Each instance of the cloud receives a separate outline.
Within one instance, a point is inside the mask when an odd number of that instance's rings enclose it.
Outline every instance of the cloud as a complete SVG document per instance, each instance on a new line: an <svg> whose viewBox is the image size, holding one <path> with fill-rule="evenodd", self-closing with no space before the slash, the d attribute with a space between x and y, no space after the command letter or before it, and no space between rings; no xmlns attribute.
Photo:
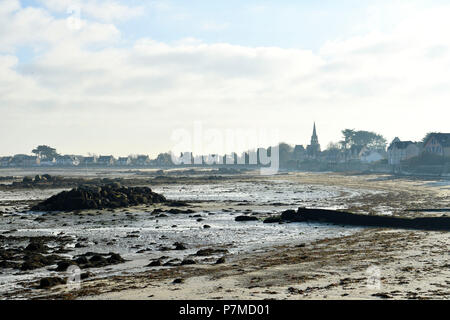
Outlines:
<svg viewBox="0 0 450 320"><path fill-rule="evenodd" d="M450 82L447 72L450 66L450 38L442 33L448 26L449 6L410 16L389 32L374 31L366 34L327 42L318 52L296 49L239 46L227 43L208 43L192 38L170 43L141 38L129 47L119 46L121 35L115 24L89 19L83 20L83 26L78 30L68 29L66 18L58 18L47 10L36 8L23 8L16 2L0 5L0 48L9 48L0 53L0 135L16 137L15 141L2 140L2 151L8 153L27 151L17 147L30 148L39 143L55 145L63 152L130 153L157 153L171 149L170 133L181 127L189 129L195 120L215 128L279 128L283 141L307 144L313 119L318 121L319 137L323 145L340 138L339 131L346 127L379 131L390 137L398 135L417 140L428 131L445 130L448 126L448 102L450 98ZM31 62L23 63L14 54L22 44L42 48Z"/></svg>
<svg viewBox="0 0 450 320"><path fill-rule="evenodd" d="M127 20L141 16L145 10L143 6L128 6L116 1L108 0L39 0L42 4L52 12L65 13L72 13L73 9L79 10L79 14L102 22L114 22Z"/></svg>
<svg viewBox="0 0 450 320"><path fill-rule="evenodd" d="M70 23L69 17L61 19L56 18L47 11L41 8L27 7L23 8L18 5L12 6L2 3L0 6L0 52L14 52L19 46L27 46L35 48L50 48L61 45L63 46L71 44L80 47L94 44L98 46L106 43L110 44L117 41L120 35L119 31L113 24L99 23L94 21L80 20L78 28L74 28Z"/></svg>

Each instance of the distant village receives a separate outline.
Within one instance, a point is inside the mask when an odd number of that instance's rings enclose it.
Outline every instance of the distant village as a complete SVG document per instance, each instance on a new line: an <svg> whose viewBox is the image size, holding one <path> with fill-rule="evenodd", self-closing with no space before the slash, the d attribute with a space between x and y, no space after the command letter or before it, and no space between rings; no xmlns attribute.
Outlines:
<svg viewBox="0 0 450 320"><path fill-rule="evenodd" d="M314 122L310 144L305 147L301 145L292 146L285 143L278 144L280 169L312 171L368 171L379 172L410 173L414 174L425 173L444 175L449 174L450 160L450 133L429 133L420 141L404 141L397 137L388 145L383 136L373 132L348 129L342 131L342 140L335 143L330 143L323 151L319 142L318 131ZM61 155L52 147L42 145L31 151L33 155L19 154L12 156L0 157L0 167L6 168L11 167L171 167L175 166L170 153L161 153L153 160L147 155L138 155L116 158L111 155L90 156L74 155ZM211 155L194 157L191 153L187 152L193 161L183 165L203 166L212 162L216 165L224 164L237 166L248 165L262 166L259 155L263 152L270 154L272 147L266 149L261 148L238 155L234 153L225 156ZM251 152L255 154L256 162L251 162Z"/></svg>

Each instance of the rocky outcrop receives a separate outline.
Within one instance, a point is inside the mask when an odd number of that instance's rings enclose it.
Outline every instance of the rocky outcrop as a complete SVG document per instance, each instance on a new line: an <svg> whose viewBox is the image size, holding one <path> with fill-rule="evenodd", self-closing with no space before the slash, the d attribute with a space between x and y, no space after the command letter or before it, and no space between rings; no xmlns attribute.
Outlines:
<svg viewBox="0 0 450 320"><path fill-rule="evenodd" d="M393 228L409 229L428 230L435 230L450 231L450 217L431 217L407 218L387 216L363 215L331 210L299 208L297 212L293 210L289 210L282 213L281 218L283 221L300 222L310 221L343 225L364 226L370 227Z"/></svg>
<svg viewBox="0 0 450 320"><path fill-rule="evenodd" d="M129 187L121 186L118 182L100 186L81 186L77 188L57 194L31 208L32 211L68 211L92 209L120 208L145 204L163 203L167 201L164 196L153 192L149 187Z"/></svg>
<svg viewBox="0 0 450 320"><path fill-rule="evenodd" d="M73 265L77 266L81 269L94 268L99 268L122 263L127 262L119 254L111 252L106 254L100 253L89 252L82 255L76 257L72 260L63 260L58 262L55 271L66 271L69 267Z"/></svg>

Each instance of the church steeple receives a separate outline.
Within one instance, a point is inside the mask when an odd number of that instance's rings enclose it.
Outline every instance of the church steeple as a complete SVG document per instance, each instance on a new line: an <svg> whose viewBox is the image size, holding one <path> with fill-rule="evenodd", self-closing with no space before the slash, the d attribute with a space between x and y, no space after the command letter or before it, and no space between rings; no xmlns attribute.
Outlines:
<svg viewBox="0 0 450 320"><path fill-rule="evenodd" d="M311 139L311 144L307 146L307 153L309 157L313 158L317 158L320 154L321 150L317 134L315 122L314 121L313 132Z"/></svg>
<svg viewBox="0 0 450 320"><path fill-rule="evenodd" d="M317 135L315 122L314 121L313 132L311 139L311 145L317 145L319 144L318 137Z"/></svg>

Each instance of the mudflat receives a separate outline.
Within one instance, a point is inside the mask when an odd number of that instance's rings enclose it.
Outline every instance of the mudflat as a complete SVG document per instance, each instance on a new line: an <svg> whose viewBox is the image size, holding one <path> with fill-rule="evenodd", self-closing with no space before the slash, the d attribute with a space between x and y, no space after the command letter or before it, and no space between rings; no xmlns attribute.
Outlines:
<svg viewBox="0 0 450 320"><path fill-rule="evenodd" d="M65 239L58 249L68 249L68 259L89 252L119 252L126 262L111 266L86 269L92 274L82 280L79 290L59 284L43 289L38 289L39 278L45 276L64 277L64 273L42 269L26 273L2 269L2 298L17 297L44 299L311 299L411 299L448 298L450 293L449 252L449 232L414 230L348 227L341 225L325 225L310 223L262 223L264 219L278 215L283 211L300 207L338 209L365 215L392 215L409 218L446 216L449 207L450 183L444 180L393 177L389 175L372 175L325 173L291 173L268 177L250 173L211 178L209 174L192 176L178 174L163 178L149 177L141 173L131 179L143 179L135 185L148 186L172 201L187 201L189 206L176 208L160 204L132 207L121 210L99 210L37 216L32 213L17 213L38 200L14 200L10 197L3 201L3 222L0 227L5 237L16 236L31 237L30 230L42 236L50 231ZM198 251L212 249L204 257ZM79 228L71 228L68 224L76 222ZM238 221L243 216L258 218ZM16 281L14 287L7 287L12 281ZM46 221L33 222L40 217ZM11 234L10 229L18 229Z"/></svg>

